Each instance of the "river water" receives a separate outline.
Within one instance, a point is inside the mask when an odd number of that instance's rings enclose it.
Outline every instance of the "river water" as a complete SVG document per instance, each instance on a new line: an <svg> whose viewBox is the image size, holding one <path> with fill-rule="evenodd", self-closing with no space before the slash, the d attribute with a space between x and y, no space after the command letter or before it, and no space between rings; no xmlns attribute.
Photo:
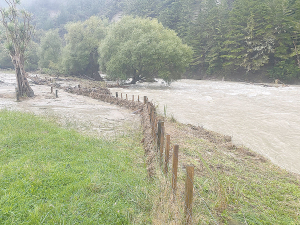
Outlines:
<svg viewBox="0 0 300 225"><path fill-rule="evenodd" d="M278 165L292 172L300 173L300 141L298 140L300 136L300 86L279 87L266 87L268 86L232 82L212 81L180 80L168 86L161 81L153 84L146 83L134 85L125 89L115 88L111 89L112 93L117 92L132 95L148 96L149 100L157 104L160 112L162 113L166 112L167 116L172 116L180 122L188 124L198 125L213 131L232 136L234 144L243 145L265 156Z"/></svg>

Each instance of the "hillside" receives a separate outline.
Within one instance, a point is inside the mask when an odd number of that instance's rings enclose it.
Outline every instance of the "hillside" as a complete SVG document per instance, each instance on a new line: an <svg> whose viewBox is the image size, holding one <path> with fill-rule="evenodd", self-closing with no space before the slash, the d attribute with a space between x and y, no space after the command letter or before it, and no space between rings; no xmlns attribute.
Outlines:
<svg viewBox="0 0 300 225"><path fill-rule="evenodd" d="M194 54L193 61L184 77L200 79L222 78L251 81L255 80L272 81L278 79L284 82L292 83L298 81L300 76L300 58L299 54L300 44L300 2L292 0L283 2L279 0L272 1L264 0L260 1L254 0L225 0L221 1L209 0L204 1L198 0L156 0L152 1L144 0L81 0L77 1L71 0L64 1L50 0L23 0L23 6L34 15L34 22L37 28L43 30L58 29L61 37L67 32L65 25L70 22L85 21L94 15L113 21L116 16L125 15L131 15L141 17L157 18L164 26L175 31L182 40L193 48ZM39 37L35 42L39 43Z"/></svg>

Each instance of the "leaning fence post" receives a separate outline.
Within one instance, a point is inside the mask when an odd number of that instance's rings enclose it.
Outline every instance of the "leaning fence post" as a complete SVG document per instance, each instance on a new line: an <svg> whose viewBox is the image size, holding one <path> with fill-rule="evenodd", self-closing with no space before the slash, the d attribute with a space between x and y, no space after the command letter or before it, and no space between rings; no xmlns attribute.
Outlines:
<svg viewBox="0 0 300 225"><path fill-rule="evenodd" d="M166 135L166 141L165 156L165 167L164 169L166 175L168 172L169 159L170 143L170 135L168 135L170 134Z"/></svg>
<svg viewBox="0 0 300 225"><path fill-rule="evenodd" d="M146 104L148 99L147 100L147 96L144 96L144 104Z"/></svg>
<svg viewBox="0 0 300 225"><path fill-rule="evenodd" d="M186 169L187 174L186 178L185 195L185 215L186 223L187 225L192 224L192 210L193 196L193 192L194 174L194 166L187 166Z"/></svg>
<svg viewBox="0 0 300 225"><path fill-rule="evenodd" d="M177 179L178 163L178 157L179 147L180 146L176 145L174 147L173 157L173 161L172 176L172 187L174 194L177 188Z"/></svg>

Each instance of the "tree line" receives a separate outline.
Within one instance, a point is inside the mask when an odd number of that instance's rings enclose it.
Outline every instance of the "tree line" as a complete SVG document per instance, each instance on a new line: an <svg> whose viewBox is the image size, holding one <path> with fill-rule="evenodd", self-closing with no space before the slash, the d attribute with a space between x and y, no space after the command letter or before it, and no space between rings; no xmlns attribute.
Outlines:
<svg viewBox="0 0 300 225"><path fill-rule="evenodd" d="M242 79L253 76L258 75L273 79L281 79L287 81L293 81L300 78L300 0L218 0L153 0L149 5L147 0L130 0L128 13L140 16L156 17L165 26L176 31L181 38L193 49L194 53L193 59L189 71L190 75L197 78L213 76L228 76L235 75Z"/></svg>
<svg viewBox="0 0 300 225"><path fill-rule="evenodd" d="M96 15L104 28L103 34L108 31L108 23L117 14L130 15L134 17L155 19L169 30L174 30L184 43L192 48L193 54L186 76L197 78L216 76L236 76L238 80L258 75L266 78L279 79L292 82L300 78L300 0L294 0L166 0L116 0L106 1L102 0L68 1L39 0L28 6L28 10L35 14L37 28L43 28L37 32L41 35L34 40L39 45L27 52L31 55L32 62L27 67L48 69L55 71L61 70L80 74L82 71L93 70L102 63L96 60L99 49L87 56L87 50L84 55L83 46L88 45L88 49L92 49L93 38L75 37L71 29L79 30L76 35L87 34L83 27L92 15ZM55 46L59 49L60 58L56 56L49 63L35 62L41 60L50 53L41 53L46 36L56 35L57 42ZM8 65L9 61L0 53L0 65ZM72 38L82 38L81 45L72 45ZM71 63L77 58L81 58L85 63ZM58 65L54 60L59 60L64 65ZM0 51L4 51L2 46ZM87 73L94 74L90 71Z"/></svg>
<svg viewBox="0 0 300 225"><path fill-rule="evenodd" d="M10 22L10 17L22 11L16 9L17 1L13 0L14 3L6 10L1 8L2 18L2 34L6 34L6 38L3 38L5 48L1 48L5 53L12 52L19 52L18 57L24 59L22 66L25 62L25 68L29 70L34 69L39 69L42 73L84 76L97 80L101 80L99 73L99 69L106 74L112 79L119 79L126 80L131 79L131 83L135 83L138 81L152 81L156 78L161 78L168 82L178 79L188 66L192 58L192 50L188 45L184 44L174 31L166 28L155 19L126 16L121 19L118 23L109 23L107 19L102 19L94 15L85 21L71 22L67 23L64 27L65 33L62 38L59 29L54 29L44 32L31 42L31 45L22 47L20 45L24 28L22 23L19 22L20 18ZM4 54L0 62L4 62L8 68L16 67L15 63L11 64L8 54ZM14 59L15 55L10 54L10 58Z"/></svg>

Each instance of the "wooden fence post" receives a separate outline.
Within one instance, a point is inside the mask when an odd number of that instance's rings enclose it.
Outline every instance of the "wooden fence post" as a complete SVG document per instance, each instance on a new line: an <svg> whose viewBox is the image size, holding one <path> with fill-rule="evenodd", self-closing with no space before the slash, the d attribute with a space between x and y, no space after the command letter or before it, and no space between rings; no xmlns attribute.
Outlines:
<svg viewBox="0 0 300 225"><path fill-rule="evenodd" d="M164 143L164 138L165 128L163 125L161 128L161 134L160 149L160 164L163 165L163 157Z"/></svg>
<svg viewBox="0 0 300 225"><path fill-rule="evenodd" d="M154 108L152 108L151 118L151 122L152 134L153 140L156 140L154 139L155 133L155 125L154 112Z"/></svg>
<svg viewBox="0 0 300 225"><path fill-rule="evenodd" d="M138 96L138 102L140 102L139 95Z"/></svg>
<svg viewBox="0 0 300 225"><path fill-rule="evenodd" d="M157 139L157 150L161 149L160 148L161 136L161 132L163 125L164 127L164 122L160 121L158 123Z"/></svg>
<svg viewBox="0 0 300 225"><path fill-rule="evenodd" d="M194 166L187 166L186 168L187 176L186 174L185 199L185 215L186 223L187 225L192 224L192 210L193 196L193 192L194 174Z"/></svg>
<svg viewBox="0 0 300 225"><path fill-rule="evenodd" d="M118 98L118 92L116 92L116 98Z"/></svg>
<svg viewBox="0 0 300 225"><path fill-rule="evenodd" d="M179 146L177 145L174 146L173 158L173 162L172 177L172 188L174 193L176 192L177 186L177 178L178 164L178 160Z"/></svg>
<svg viewBox="0 0 300 225"><path fill-rule="evenodd" d="M148 99L147 100L147 96L144 96L144 104L146 104Z"/></svg>
<svg viewBox="0 0 300 225"><path fill-rule="evenodd" d="M166 175L168 172L169 159L170 145L170 135L168 135L170 134L166 135L166 141L165 156L165 167L164 169Z"/></svg>
<svg viewBox="0 0 300 225"><path fill-rule="evenodd" d="M121 94L121 99L123 99L122 92Z"/></svg>
<svg viewBox="0 0 300 225"><path fill-rule="evenodd" d="M53 92L53 87L51 87L51 95Z"/></svg>
<svg viewBox="0 0 300 225"><path fill-rule="evenodd" d="M132 100L134 103L134 95L132 95Z"/></svg>
<svg viewBox="0 0 300 225"><path fill-rule="evenodd" d="M128 95L126 93L126 100L128 100Z"/></svg>
<svg viewBox="0 0 300 225"><path fill-rule="evenodd" d="M56 98L58 98L58 90L56 90Z"/></svg>
<svg viewBox="0 0 300 225"><path fill-rule="evenodd" d="M158 125L157 119L155 116L154 125L154 142L158 141L157 140L156 127L157 129Z"/></svg>

